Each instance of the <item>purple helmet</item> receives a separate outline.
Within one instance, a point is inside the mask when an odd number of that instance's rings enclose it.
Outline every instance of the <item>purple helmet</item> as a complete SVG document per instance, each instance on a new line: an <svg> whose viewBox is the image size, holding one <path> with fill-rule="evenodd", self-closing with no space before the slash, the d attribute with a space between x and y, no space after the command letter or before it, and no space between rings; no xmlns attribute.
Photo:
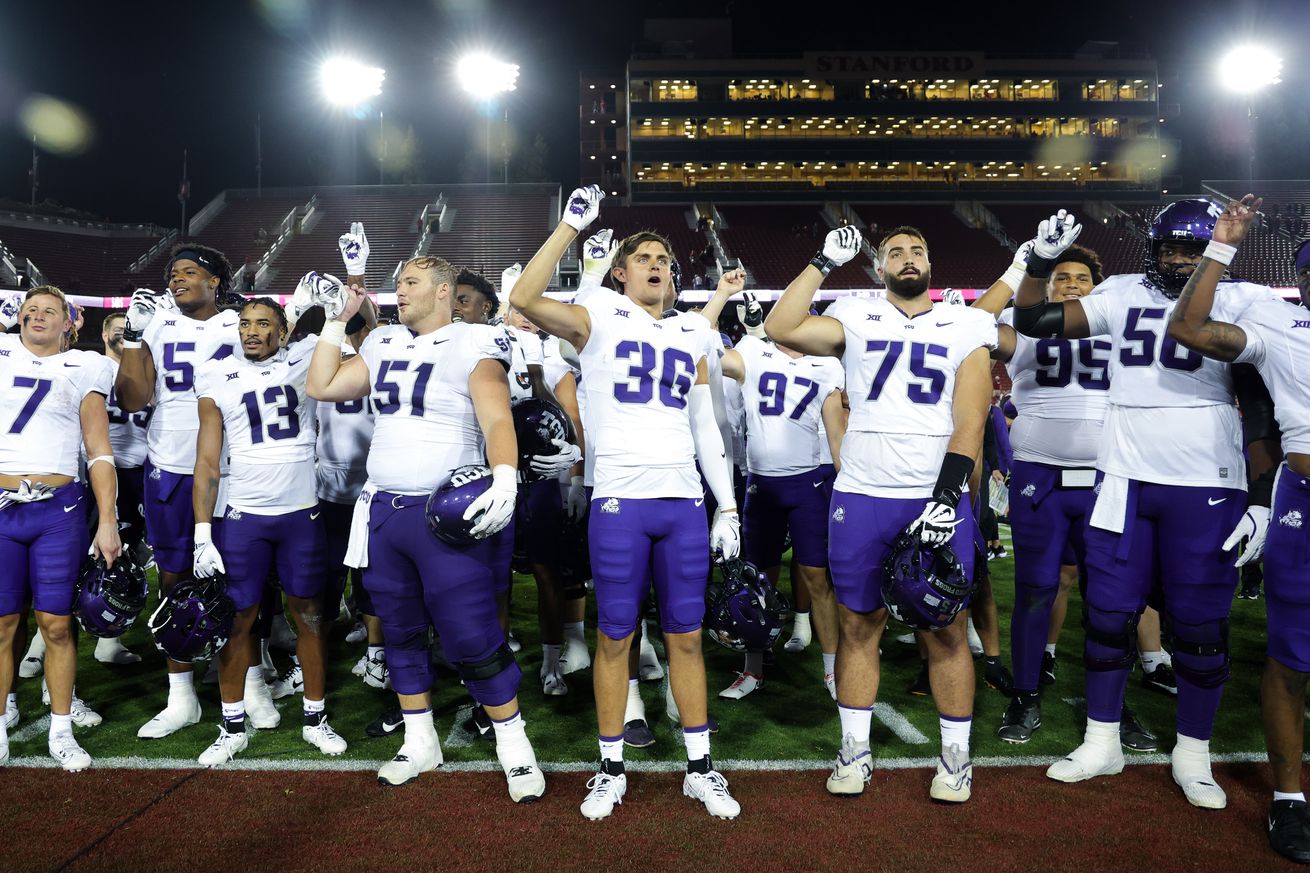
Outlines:
<svg viewBox="0 0 1310 873"><path fill-rule="evenodd" d="M710 637L721 645L738 652L761 652L771 650L781 632L790 604L765 574L752 564L737 558L720 563L721 579L712 579L707 589L705 624Z"/></svg>
<svg viewBox="0 0 1310 873"><path fill-rule="evenodd" d="M1161 210L1148 229L1150 244L1145 272L1149 282L1168 297L1175 298L1180 294L1190 274L1181 274L1173 270L1163 271L1158 263L1162 245L1169 243L1195 244L1200 247L1212 239L1216 220L1222 213L1221 207L1205 199L1188 199L1174 202Z"/></svg>
<svg viewBox="0 0 1310 873"><path fill-rule="evenodd" d="M518 468L520 472L521 481L532 482L544 478L532 470L530 463L534 455L556 455L560 449L551 441L557 439L576 444L576 436L570 419L558 405L548 400L532 397L514 403L512 413L519 454Z"/></svg>
<svg viewBox="0 0 1310 873"><path fill-rule="evenodd" d="M146 605L149 591L145 574L125 553L115 561L112 567L107 567L103 558L88 557L78 583L73 610L83 630L97 637L110 638L122 636L133 624Z"/></svg>
<svg viewBox="0 0 1310 873"><path fill-rule="evenodd" d="M963 567L949 545L933 546L922 543L918 534L906 531L898 537L883 565L882 597L892 617L917 630L929 631L946 627L969 602L971 586L965 576Z"/></svg>
<svg viewBox="0 0 1310 873"><path fill-rule="evenodd" d="M429 495L426 505L426 515L428 526L436 537L449 545L460 548L469 546L478 541L470 532L478 517L465 521L464 514L468 507L491 486L492 470L484 465L468 465L454 469Z"/></svg>
<svg viewBox="0 0 1310 873"><path fill-rule="evenodd" d="M182 662L210 659L225 645L231 633L235 610L234 604L226 592L227 579L222 573L212 577L189 580L179 583L166 595L150 618L149 625L157 647L171 659Z"/></svg>

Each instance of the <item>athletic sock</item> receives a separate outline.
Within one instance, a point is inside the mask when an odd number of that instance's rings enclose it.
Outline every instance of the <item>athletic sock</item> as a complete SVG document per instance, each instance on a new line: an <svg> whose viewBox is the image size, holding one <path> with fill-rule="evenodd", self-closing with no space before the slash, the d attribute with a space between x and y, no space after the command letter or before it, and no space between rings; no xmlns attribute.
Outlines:
<svg viewBox="0 0 1310 873"><path fill-rule="evenodd" d="M581 621L577 622L568 622L563 625L564 631L564 636L566 641L574 641L585 644L585 623Z"/></svg>
<svg viewBox="0 0 1310 873"><path fill-rule="evenodd" d="M962 755L967 758L970 750L970 733L972 720L971 716L961 717L952 717L939 713L939 724L941 735L941 744L943 753L947 752L951 746L958 746Z"/></svg>
<svg viewBox="0 0 1310 873"><path fill-rule="evenodd" d="M645 720L646 716L644 702L641 698L638 679L629 679L627 701L625 707L624 720L625 724L635 720Z"/></svg>
<svg viewBox="0 0 1310 873"><path fill-rule="evenodd" d="M758 679L762 678L764 667L764 653L760 652L747 652L745 656L744 672L753 675Z"/></svg>
<svg viewBox="0 0 1310 873"><path fill-rule="evenodd" d="M245 711L244 700L230 703L222 702L221 708L224 731L230 734L244 733L246 715Z"/></svg>
<svg viewBox="0 0 1310 873"><path fill-rule="evenodd" d="M1055 656L1057 648L1057 644L1053 643L1048 643L1045 647L1045 652L1050 655Z"/></svg>
<svg viewBox="0 0 1310 873"><path fill-rule="evenodd" d="M531 745L526 735L525 724L520 711L516 711L512 716L502 720L492 720L498 754L502 760L517 760L532 753Z"/></svg>
<svg viewBox="0 0 1310 873"><path fill-rule="evenodd" d="M555 644L542 644L543 660L543 668L546 674L559 671L561 649L561 645Z"/></svg>
<svg viewBox="0 0 1310 873"><path fill-rule="evenodd" d="M602 771L612 775L618 775L624 773L623 760L623 753L624 745L622 736L612 737L599 736L600 753L602 764Z"/></svg>
<svg viewBox="0 0 1310 873"><path fill-rule="evenodd" d="M189 670L184 672L172 672L168 673L170 697L175 694L180 694L195 697L193 677L194 673Z"/></svg>
<svg viewBox="0 0 1310 873"><path fill-rule="evenodd" d="M1304 803L1306 802L1305 794L1301 792L1290 793L1275 791L1273 797L1274 802L1287 801L1294 801Z"/></svg>
<svg viewBox="0 0 1310 873"><path fill-rule="evenodd" d="M826 653L822 653L823 668L825 676L829 674L835 674L835 663L836 653Z"/></svg>
<svg viewBox="0 0 1310 873"><path fill-rule="evenodd" d="M72 720L71 713L61 715L52 713L49 731L49 736L52 738L60 734L72 734Z"/></svg>
<svg viewBox="0 0 1310 873"><path fill-rule="evenodd" d="M796 611L794 615L792 634L794 637L800 629L809 631L811 627L811 615L809 611Z"/></svg>
<svg viewBox="0 0 1310 873"><path fill-rule="evenodd" d="M1152 673L1161 663L1166 663L1165 654L1163 651L1142 651L1140 654L1140 662L1145 673Z"/></svg>
<svg viewBox="0 0 1310 873"><path fill-rule="evenodd" d="M710 763L710 735L707 723L701 726L683 729L685 746L688 762L688 772L696 772L707 773L713 767Z"/></svg>
<svg viewBox="0 0 1310 873"><path fill-rule="evenodd" d="M866 708L850 707L838 704L842 737L850 736L855 744L867 747L870 741L872 713L872 707Z"/></svg>

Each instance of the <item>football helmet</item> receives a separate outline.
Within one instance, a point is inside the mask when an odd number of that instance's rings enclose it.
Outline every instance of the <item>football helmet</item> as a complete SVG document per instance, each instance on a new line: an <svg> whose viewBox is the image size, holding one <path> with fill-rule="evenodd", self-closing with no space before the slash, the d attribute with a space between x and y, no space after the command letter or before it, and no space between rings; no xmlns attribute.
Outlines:
<svg viewBox="0 0 1310 873"><path fill-rule="evenodd" d="M923 543L918 533L907 530L898 537L883 564L882 596L889 613L898 621L915 629L925 631L937 630L950 624L959 612L967 606L972 589L959 560L948 544L934 546Z"/></svg>
<svg viewBox="0 0 1310 873"><path fill-rule="evenodd" d="M711 638L725 647L738 652L762 652L771 650L780 635L790 605L786 598L779 592L766 574L751 563L738 559L730 559L719 563L719 578L712 578L706 592L706 628Z"/></svg>
<svg viewBox="0 0 1310 873"><path fill-rule="evenodd" d="M561 450L551 440L563 440L576 445L577 438L569 418L558 405L550 401L532 397L514 403L512 413L519 454L518 468L522 482L540 481L543 477L532 469L531 462L535 455L556 455Z"/></svg>
<svg viewBox="0 0 1310 873"><path fill-rule="evenodd" d="M217 572L213 577L188 580L178 584L166 595L150 618L149 625L157 647L171 659L182 662L211 659L224 647L231 633L235 610L234 604L226 592L227 576Z"/></svg>
<svg viewBox="0 0 1310 873"><path fill-rule="evenodd" d="M1145 271L1149 283L1170 298L1178 297L1190 276L1171 269L1162 271L1159 261L1161 247L1167 243L1195 244L1200 248L1212 240L1216 220L1223 212L1221 207L1207 200L1198 198L1177 201L1168 205L1155 217L1148 230L1149 246Z"/></svg>
<svg viewBox="0 0 1310 873"><path fill-rule="evenodd" d="M149 591L145 573L125 552L111 567L107 567L103 558L89 557L86 561L76 589L73 612L83 630L97 637L112 638L122 636L134 623L146 605Z"/></svg>
<svg viewBox="0 0 1310 873"><path fill-rule="evenodd" d="M478 541L470 532L478 517L465 521L464 514L468 507L490 487L492 479L492 470L486 465L467 465L455 469L430 493L425 510L428 526L436 537L449 545L459 548L467 547Z"/></svg>

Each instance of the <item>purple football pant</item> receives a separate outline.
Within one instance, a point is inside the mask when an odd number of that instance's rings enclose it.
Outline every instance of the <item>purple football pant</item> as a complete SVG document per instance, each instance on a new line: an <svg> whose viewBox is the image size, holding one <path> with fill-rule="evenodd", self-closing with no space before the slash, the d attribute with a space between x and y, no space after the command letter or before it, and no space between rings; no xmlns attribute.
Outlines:
<svg viewBox="0 0 1310 873"><path fill-rule="evenodd" d="M827 564L827 488L822 472L817 470L786 476L748 475L743 526L743 552L746 559L761 569L780 566L786 532L791 532L793 556L800 565L824 568Z"/></svg>
<svg viewBox="0 0 1310 873"><path fill-rule="evenodd" d="M545 479L520 486L515 518L515 534L523 537L523 544L530 563L552 566L559 566L560 540L563 523L563 510L559 482L555 479Z"/></svg>
<svg viewBox="0 0 1310 873"><path fill-rule="evenodd" d="M1087 574L1085 660L1089 719L1118 722L1136 646L1135 630L1138 617L1156 585L1163 597L1162 619L1171 625L1175 646L1173 662L1178 684L1177 733L1201 740L1209 739L1228 673L1227 622L1238 578L1233 552L1219 548L1245 513L1246 493L1236 489L1178 486L1131 481L1128 490L1125 530L1122 535L1091 526L1086 529Z"/></svg>
<svg viewBox="0 0 1310 873"><path fill-rule="evenodd" d="M1310 479L1285 467L1279 473L1263 560L1267 614L1268 656L1288 668L1300 672L1310 672L1310 539Z"/></svg>
<svg viewBox="0 0 1310 873"><path fill-rule="evenodd" d="M146 538L152 549L159 569L171 573L190 574L193 564L194 515L192 501L193 476L170 472L154 467L148 458L144 466L143 504L146 529Z"/></svg>
<svg viewBox="0 0 1310 873"><path fill-rule="evenodd" d="M0 615L12 615L20 612L30 593L34 610L54 615L70 615L80 572L89 544L89 537L82 503L89 498L83 485L77 481L56 489L51 499L32 503L11 504L0 510L0 607Z"/></svg>
<svg viewBox="0 0 1310 873"><path fill-rule="evenodd" d="M320 499L318 506L323 524L325 540L324 567L324 622L329 623L337 618L347 579L353 577L352 594L356 611L369 615L374 615L371 602L361 583L362 574L357 570L344 566L344 560L353 514L353 504L339 504Z"/></svg>
<svg viewBox="0 0 1310 873"><path fill-rule="evenodd" d="M1061 468L1016 459L1010 482L1010 516L1015 557L1015 597L1011 628L1012 659L1015 688L1022 691L1037 691L1041 662L1047 640L1051 610L1059 590L1061 565L1072 563L1082 565L1085 561L1085 530L1096 496L1093 488L1065 489L1060 487Z"/></svg>
<svg viewBox="0 0 1310 873"><path fill-rule="evenodd" d="M700 498L662 498L644 499L604 497L594 499L590 507L588 534L598 613L598 629L611 639L621 640L633 632L642 613L642 602L653 581L662 631L666 633L689 633L702 626L709 569L709 529Z"/></svg>
<svg viewBox="0 0 1310 873"><path fill-rule="evenodd" d="M924 510L929 498L883 498L834 490L828 520L829 564L838 603L853 612L870 613L885 607L882 593L883 563L897 538ZM968 510L967 494L957 509L958 520L950 544L963 569L965 578L972 579L976 553L975 544L978 528L976 516Z"/></svg>
<svg viewBox="0 0 1310 873"><path fill-rule="evenodd" d="M274 571L281 587L288 595L300 598L313 598L323 594L326 574L326 535L320 509L316 507L277 515L264 515L230 509L216 532L216 542L224 563L229 582L228 592L238 612L261 602L267 580Z"/></svg>
<svg viewBox="0 0 1310 873"><path fill-rule="evenodd" d="M513 556L517 524L516 519L512 519L507 526L487 541L487 553L493 575L493 587L496 595L504 595L512 587L512 576Z"/></svg>
<svg viewBox="0 0 1310 873"><path fill-rule="evenodd" d="M837 474L834 463L820 464L816 471L824 478L825 482L824 490L825 492L825 511L830 504Z"/></svg>
<svg viewBox="0 0 1310 873"><path fill-rule="evenodd" d="M484 541L459 550L434 537L427 525L425 509L427 495L407 496L378 491L370 507L368 561L363 577L382 625L388 666L395 692L410 695L427 693L433 687L427 628L435 627L447 658L456 665L486 662L507 644L498 619L492 572L492 541ZM474 699L483 705L500 706L516 697L521 671L513 661L510 666L488 679L467 679L466 684Z"/></svg>

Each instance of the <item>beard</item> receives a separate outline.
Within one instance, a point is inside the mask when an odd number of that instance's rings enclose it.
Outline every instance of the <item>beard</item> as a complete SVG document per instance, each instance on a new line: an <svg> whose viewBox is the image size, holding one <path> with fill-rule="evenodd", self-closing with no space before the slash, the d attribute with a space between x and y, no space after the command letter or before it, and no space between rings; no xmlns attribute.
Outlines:
<svg viewBox="0 0 1310 873"><path fill-rule="evenodd" d="M917 275L904 278L889 276L885 276L885 282L888 293L904 299L909 299L917 297L927 292L930 284L931 275L930 270Z"/></svg>

